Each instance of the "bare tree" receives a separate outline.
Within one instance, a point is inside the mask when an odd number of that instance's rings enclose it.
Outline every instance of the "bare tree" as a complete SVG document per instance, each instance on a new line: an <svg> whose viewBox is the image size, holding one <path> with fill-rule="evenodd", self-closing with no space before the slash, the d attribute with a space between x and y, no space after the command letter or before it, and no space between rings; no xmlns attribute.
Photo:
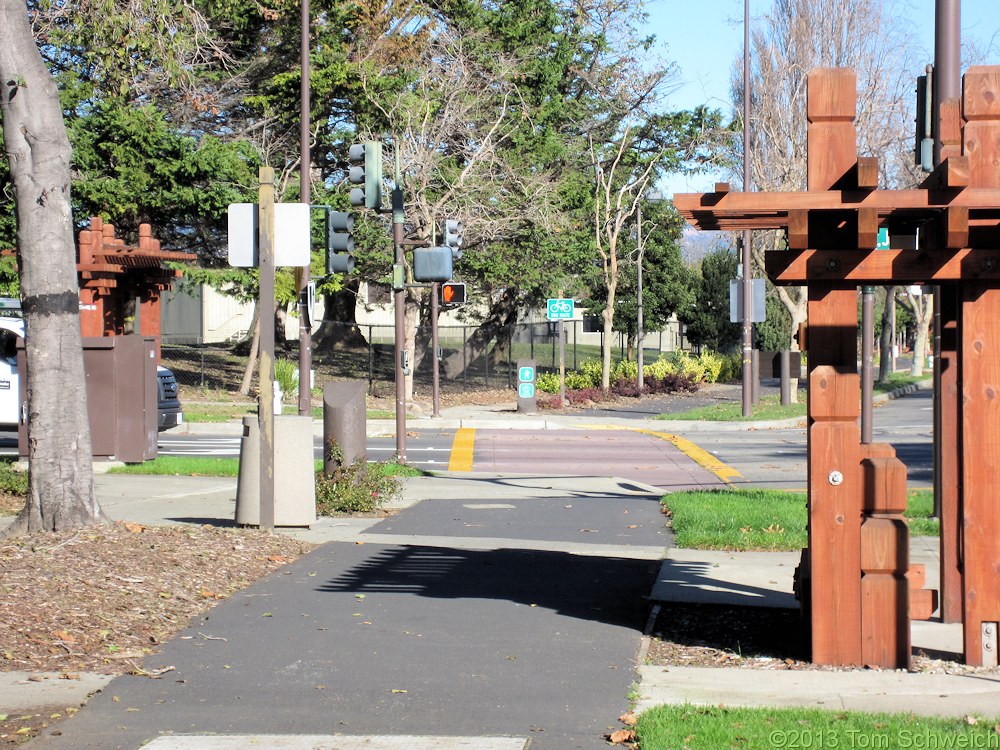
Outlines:
<svg viewBox="0 0 1000 750"><path fill-rule="evenodd" d="M610 386L611 348L617 287L621 276L620 241L653 177L656 158L637 163L628 159L629 153L635 146L631 128L627 125L609 159L602 159L600 148L591 141L591 152L595 167L594 224L594 237L607 295L602 313L603 329L601 390L608 391Z"/></svg>
<svg viewBox="0 0 1000 750"><path fill-rule="evenodd" d="M446 217L463 222L467 253L498 244L513 236L523 222L544 222L554 226L561 221L553 208L555 181L543 171L533 172L519 169L509 140L523 125L531 110L522 102L518 85L518 60L511 56L497 55L488 66L465 48L474 39L442 29L431 38L415 62L420 71L410 86L389 98L379 91L379 69L362 69L362 82L371 104L388 124L391 146L398 152L406 196L407 238L417 241L431 241L436 226ZM406 376L406 398L413 397L413 373L420 362L415 338L425 295L423 288L407 288L404 342L412 363L411 374Z"/></svg>
<svg viewBox="0 0 1000 750"><path fill-rule="evenodd" d="M18 228L18 255L26 330L29 484L28 501L8 533L52 531L105 521L95 495L79 313L79 299L70 197L70 149L54 80L46 68L33 39L26 4L21 0L2 0L0 22L0 81L3 87L1 108L7 158L13 179Z"/></svg>
<svg viewBox="0 0 1000 750"><path fill-rule="evenodd" d="M912 187L918 179L912 163L912 92L915 67L910 60L911 36L897 0L775 0L771 10L756 24L751 35L750 182L759 191L793 191L806 189L806 84L808 72L815 67L852 67L858 76L857 128L859 135L859 153L879 156L882 186L888 188ZM800 348L794 336L806 316L806 287L775 287L779 298L791 317L792 350ZM776 232L760 233L754 245L754 263L762 267L764 250L782 248L783 240ZM743 93L742 53L732 66L731 87L737 111L742 111Z"/></svg>

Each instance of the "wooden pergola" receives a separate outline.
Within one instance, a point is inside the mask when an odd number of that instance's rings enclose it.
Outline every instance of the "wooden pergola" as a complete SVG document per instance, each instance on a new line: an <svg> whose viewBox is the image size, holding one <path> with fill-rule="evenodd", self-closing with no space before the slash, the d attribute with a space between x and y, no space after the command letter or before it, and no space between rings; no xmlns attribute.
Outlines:
<svg viewBox="0 0 1000 750"><path fill-rule="evenodd" d="M712 230L779 229L786 232L788 249L767 252L766 271L775 284L807 286L809 545L799 569L799 591L811 630L812 660L820 664L907 667L910 661L910 619L927 619L939 605L936 593L923 588L924 571L910 566L906 503L906 470L888 444L861 444L858 420L861 396L857 346L857 287L861 285L928 284L938 286L941 332L937 397L940 414L935 437L940 457L938 477L941 533L940 615L945 622L963 622L965 663L996 667L1000 616L1000 67L974 67L965 73L962 99L943 101L938 112L943 161L918 190L878 190L878 160L857 155L855 74L849 69L816 69L808 80L808 188L806 192L734 193L721 184L713 194L675 194L674 204L692 226ZM888 229L891 249L875 249L881 228Z"/></svg>
<svg viewBox="0 0 1000 750"><path fill-rule="evenodd" d="M140 224L138 246L129 246L115 236L115 228L98 217L93 217L89 229L79 232L78 272L80 287L80 311L82 336L119 336L126 330L126 304L135 299L139 328L136 334L160 338L160 296L182 272L165 267L164 261L193 261L191 253L161 250L159 240L153 239L150 224Z"/></svg>

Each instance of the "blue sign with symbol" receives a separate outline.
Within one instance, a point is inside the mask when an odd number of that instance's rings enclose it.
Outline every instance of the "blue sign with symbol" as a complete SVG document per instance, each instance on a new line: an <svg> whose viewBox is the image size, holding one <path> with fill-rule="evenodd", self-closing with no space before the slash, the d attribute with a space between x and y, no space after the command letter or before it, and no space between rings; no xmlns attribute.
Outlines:
<svg viewBox="0 0 1000 750"><path fill-rule="evenodd" d="M518 387L518 398L529 399L534 398L535 394L535 385L532 383L520 383Z"/></svg>
<svg viewBox="0 0 1000 750"><path fill-rule="evenodd" d="M523 367L519 367L518 380L522 383L529 383L534 381L535 377L535 371L533 367L521 366Z"/></svg>

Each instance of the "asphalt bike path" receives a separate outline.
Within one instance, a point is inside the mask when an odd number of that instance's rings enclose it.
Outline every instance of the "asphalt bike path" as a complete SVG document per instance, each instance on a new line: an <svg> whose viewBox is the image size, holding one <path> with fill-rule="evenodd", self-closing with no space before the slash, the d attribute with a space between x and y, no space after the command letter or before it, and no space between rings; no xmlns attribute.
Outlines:
<svg viewBox="0 0 1000 750"><path fill-rule="evenodd" d="M524 478L475 476L447 499L425 500L373 526L351 542L331 542L218 605L144 663L144 670L159 677L125 676L115 679L70 721L59 726L63 734L33 740L36 748L136 748L159 735L193 735L180 746L163 736L154 747L210 748L219 737L255 735L260 746L280 747L278 736L335 738L411 737L470 738L460 747L560 750L606 747L603 737L628 705L642 632L650 611L648 598L670 539L653 489L615 480ZM309 747L339 748L337 743Z"/></svg>

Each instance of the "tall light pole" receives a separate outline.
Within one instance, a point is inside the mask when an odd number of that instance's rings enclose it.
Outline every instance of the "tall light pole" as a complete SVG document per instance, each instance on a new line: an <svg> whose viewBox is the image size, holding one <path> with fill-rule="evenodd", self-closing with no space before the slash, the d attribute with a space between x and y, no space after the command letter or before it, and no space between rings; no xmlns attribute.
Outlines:
<svg viewBox="0 0 1000 750"><path fill-rule="evenodd" d="M644 321L643 296L643 262L644 248L642 236L642 199L637 205L637 334L636 338L637 344L637 385L640 398L644 385L644 377L643 373L644 365L643 337ZM658 202L663 200L663 194L658 191L648 191L645 196L645 200L652 202Z"/></svg>

